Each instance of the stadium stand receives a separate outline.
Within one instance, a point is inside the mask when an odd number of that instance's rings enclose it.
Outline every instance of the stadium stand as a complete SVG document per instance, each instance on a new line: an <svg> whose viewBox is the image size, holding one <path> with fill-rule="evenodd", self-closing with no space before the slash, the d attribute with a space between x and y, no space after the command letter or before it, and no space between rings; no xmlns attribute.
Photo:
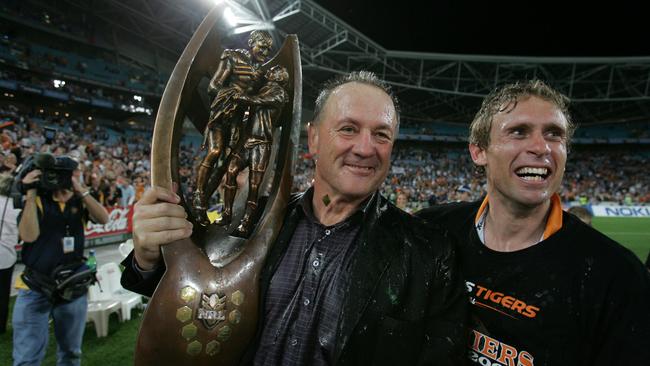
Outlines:
<svg viewBox="0 0 650 366"><path fill-rule="evenodd" d="M83 12L67 12L35 2L20 2L10 1L0 7L0 17L8 21L0 27L0 108L2 128L2 170L15 171L14 156L17 164L27 155L36 151L48 151L75 156L83 162L85 181L95 183L104 203L108 205L118 205L116 181L120 176L129 184L134 184L137 199L149 183L149 157L153 118L169 69L155 69L110 49L94 22L88 20ZM573 156L566 172L566 183L561 194L566 202L587 203L647 204L650 200L649 183L640 167L647 165L650 154L650 123L645 121L589 123L581 125L574 138ZM394 155L394 165L382 191L393 200L400 191L408 194L411 211L436 203L456 200L456 187L470 186L472 200L484 194L484 180L476 171L466 151L467 123L407 118L403 122ZM202 137L197 131L188 129L180 153L182 183L189 195L192 190L194 173ZM313 168L311 157L303 148L296 167L294 191L304 190L309 184ZM43 128L56 129L56 136L51 142L43 138Z"/></svg>

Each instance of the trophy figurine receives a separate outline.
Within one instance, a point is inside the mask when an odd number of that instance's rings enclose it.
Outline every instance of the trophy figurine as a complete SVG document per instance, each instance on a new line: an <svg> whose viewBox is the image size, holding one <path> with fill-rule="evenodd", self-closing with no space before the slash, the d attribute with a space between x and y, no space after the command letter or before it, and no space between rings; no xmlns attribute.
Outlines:
<svg viewBox="0 0 650 366"><path fill-rule="evenodd" d="M195 224L191 238L170 243L161 248L166 270L146 309L139 333L135 355L135 365L237 365L256 332L259 309L259 275L268 251L280 229L291 190L293 162L297 153L301 105L301 70L297 37L288 35L278 53L271 57L272 39L266 31L253 31L248 36L247 47L222 48L222 42L234 38L223 14L228 5L220 2L205 18L192 37L176 65L165 89L156 118L152 147L152 184L170 189L175 186L190 220ZM184 122L189 120L204 136L201 163L196 172L196 185L193 193L180 183L179 146ZM211 224L206 214L211 197L221 184L224 194L224 209L220 220ZM237 187L236 176L248 168L248 184Z"/></svg>
<svg viewBox="0 0 650 366"><path fill-rule="evenodd" d="M259 89L262 73L261 66L266 60L273 41L271 35L265 31L253 31L250 35L248 42L250 50L238 49L227 49L223 51L216 71L209 85L208 91L212 98L209 120L204 133L204 142L201 149L207 148L207 152L198 169L196 189L192 203L197 221L203 225L209 224L206 214L208 202L213 190L208 190L208 183L211 173L215 172L215 180L219 181L223 175L223 162L219 170L215 171L220 160L226 161L229 159L223 159L225 149L229 146L231 152L238 142L242 125L249 107L241 102L236 96L251 94ZM222 214L219 224L226 225L230 223L232 211L230 206ZM223 194L227 197L234 194L236 186L225 185Z"/></svg>

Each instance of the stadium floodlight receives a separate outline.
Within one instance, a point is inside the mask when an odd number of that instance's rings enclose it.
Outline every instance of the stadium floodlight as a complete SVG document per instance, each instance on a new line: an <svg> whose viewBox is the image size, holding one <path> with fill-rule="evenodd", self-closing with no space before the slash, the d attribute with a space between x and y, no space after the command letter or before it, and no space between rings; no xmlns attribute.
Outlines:
<svg viewBox="0 0 650 366"><path fill-rule="evenodd" d="M274 24L272 23L266 22L262 22L256 24L243 26L235 28L233 32L235 34L247 33L252 31L255 30L274 30L275 28Z"/></svg>
<svg viewBox="0 0 650 366"><path fill-rule="evenodd" d="M231 8L227 6L224 10L223 14L224 18L228 24L232 27L236 27L238 23L238 19Z"/></svg>
<svg viewBox="0 0 650 366"><path fill-rule="evenodd" d="M142 100L142 96L136 95L135 96L134 94L133 99L139 102L142 102L143 98Z"/></svg>
<svg viewBox="0 0 650 366"><path fill-rule="evenodd" d="M56 79L54 79L53 82L53 86L56 88L60 88L64 86L66 84L65 81Z"/></svg>

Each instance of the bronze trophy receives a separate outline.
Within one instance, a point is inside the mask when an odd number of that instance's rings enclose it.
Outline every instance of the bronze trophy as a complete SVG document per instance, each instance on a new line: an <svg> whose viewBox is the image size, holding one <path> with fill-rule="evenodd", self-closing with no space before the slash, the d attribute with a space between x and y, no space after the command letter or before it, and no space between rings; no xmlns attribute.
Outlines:
<svg viewBox="0 0 650 366"><path fill-rule="evenodd" d="M289 35L278 53L267 61L272 39L266 32L254 31L249 35L248 49L222 49L221 45L229 30L224 19L225 3L217 6L204 18L177 63L165 89L155 123L152 147L152 184L172 189L173 181L181 188L182 203L194 225L193 237L162 246L166 270L145 311L138 338L135 357L135 365L233 365L238 363L256 331L259 309L259 274L265 258L281 227L292 184L292 172L298 144L301 106L301 70L298 43L295 35ZM179 145L184 120L190 120L198 131L204 131L204 156L198 169L194 194L186 198L179 175ZM206 215L208 201L221 183L224 191L224 210L220 222L210 223ZM245 168L249 170L247 186L237 188L235 178Z"/></svg>

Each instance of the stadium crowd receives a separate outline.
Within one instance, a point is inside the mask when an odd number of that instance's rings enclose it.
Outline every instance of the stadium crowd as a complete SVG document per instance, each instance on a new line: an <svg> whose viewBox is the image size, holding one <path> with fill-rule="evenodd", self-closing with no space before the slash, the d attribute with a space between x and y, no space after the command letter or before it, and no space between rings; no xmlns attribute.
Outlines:
<svg viewBox="0 0 650 366"><path fill-rule="evenodd" d="M118 131L96 122L62 116L35 115L20 110L13 105L5 105L0 108L0 142L2 149L0 156L0 172L15 173L17 167L26 157L35 152L50 152L56 155L67 155L79 160L84 182L92 189L92 194L105 206L124 206L138 200L149 184L151 131ZM462 144L430 147L412 147L398 142L393 154L393 167L382 189L383 193L394 202L401 192L407 199L405 210L413 212L437 203L461 200L476 200L485 193L485 181L482 174L478 172ZM596 151L585 148L572 152L573 156L567 167L566 180L561 195L565 201L575 201L582 204L608 202L627 205L650 203L650 185L644 171L638 167L647 166L650 152L629 150ZM180 151L181 181L188 198L192 191L196 168L200 161L199 147L191 143L182 143ZM304 148L299 155L294 177L294 191L301 191L307 188L312 178L314 161ZM43 132L45 126L56 128L54 139L48 140ZM462 191L469 191L469 195L461 196Z"/></svg>

